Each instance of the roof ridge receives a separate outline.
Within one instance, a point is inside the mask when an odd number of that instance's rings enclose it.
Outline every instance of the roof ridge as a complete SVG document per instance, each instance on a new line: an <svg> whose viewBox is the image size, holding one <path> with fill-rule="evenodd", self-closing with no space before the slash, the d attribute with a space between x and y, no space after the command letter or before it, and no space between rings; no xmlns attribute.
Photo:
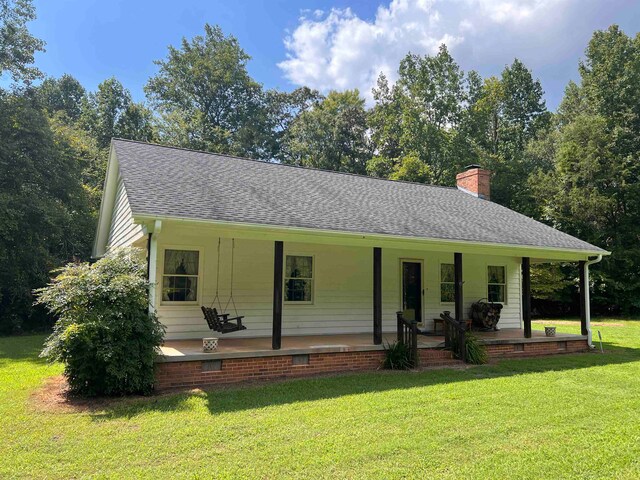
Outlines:
<svg viewBox="0 0 640 480"><path fill-rule="evenodd" d="M415 185L423 187L438 188L458 191L457 187L452 186L436 185L404 180L396 180L355 173L338 171L306 166L285 164L284 163L272 162L268 160L256 159L235 155L211 152L183 147L167 145L158 143L127 139L116 137L112 137L112 141L120 141L153 146L170 149L212 155L270 165L293 168L304 170L322 172L332 174L336 174L345 175L367 179L396 183Z"/></svg>

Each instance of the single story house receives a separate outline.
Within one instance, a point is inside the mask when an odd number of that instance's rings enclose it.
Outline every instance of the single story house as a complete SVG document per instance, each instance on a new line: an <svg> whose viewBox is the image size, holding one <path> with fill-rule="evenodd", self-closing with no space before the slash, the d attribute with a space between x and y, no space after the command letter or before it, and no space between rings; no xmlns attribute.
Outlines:
<svg viewBox="0 0 640 480"><path fill-rule="evenodd" d="M386 334L396 331L396 311L417 322L421 330L434 331L441 312L451 310L459 320L467 317L471 304L480 299L502 304L499 328L513 337L531 338L529 269L532 262L579 262L582 266L582 335L590 345L588 267L609 252L490 201L490 172L474 166L457 175L457 188L435 186L299 167L114 138L111 147L93 255L98 258L111 248L134 245L147 251L151 283L150 304L166 327L166 344L185 345L188 340L212 336L200 307L215 306L218 311L242 315L246 329L220 336L220 348L236 341L236 357L242 349L273 355L304 337L313 339L308 351L297 347L296 352L312 351L320 336L335 336L322 344L327 352L336 341L344 348L345 338L360 338L360 344L380 349Z"/></svg>

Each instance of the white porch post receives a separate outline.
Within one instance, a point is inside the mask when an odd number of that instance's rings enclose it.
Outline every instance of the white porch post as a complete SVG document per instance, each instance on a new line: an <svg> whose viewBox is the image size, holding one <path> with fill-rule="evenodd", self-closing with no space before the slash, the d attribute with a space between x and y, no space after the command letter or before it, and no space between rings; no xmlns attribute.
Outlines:
<svg viewBox="0 0 640 480"><path fill-rule="evenodd" d="M584 266L584 299L585 323L587 334L589 347L592 347L592 334L590 324L590 291L589 268L589 263L585 261Z"/></svg>
<svg viewBox="0 0 640 480"><path fill-rule="evenodd" d="M158 236L162 227L162 222L156 219L152 229L149 233L151 235L149 243L149 253L148 251L149 258L148 262L149 274L148 279L150 284L149 289L149 312L151 313L155 312L156 308L157 277L158 245Z"/></svg>
<svg viewBox="0 0 640 480"><path fill-rule="evenodd" d="M593 348L592 341L592 333L590 323L590 292L589 269L590 265L600 262L602 259L602 255L598 255L594 260L591 260L580 262L582 269L581 273L582 285L580 286L583 299L583 306L582 304L583 314L584 329L586 332L589 347ZM583 330L582 334L586 334Z"/></svg>

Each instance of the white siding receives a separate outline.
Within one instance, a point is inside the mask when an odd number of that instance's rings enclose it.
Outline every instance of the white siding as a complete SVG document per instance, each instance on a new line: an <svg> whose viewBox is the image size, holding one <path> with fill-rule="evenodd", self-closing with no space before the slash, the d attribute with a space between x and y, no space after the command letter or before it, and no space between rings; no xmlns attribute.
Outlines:
<svg viewBox="0 0 640 480"><path fill-rule="evenodd" d="M284 242L284 254L308 254L314 256L314 297L312 305L283 304L283 335L297 335L372 332L372 298L373 254L371 248L363 247L305 244ZM167 328L167 339L196 338L210 334L201 313L199 305L210 305L215 297L218 237L207 234L166 222L158 239L158 285L161 281L164 248L199 249L201 257L198 305L182 306L178 305L158 305L158 315ZM228 336L271 336L274 245L272 241L235 239L234 298L239 314L245 316L246 331L233 333ZM453 254L419 251L383 249L383 331L393 331L395 327L395 313L400 307L401 259L422 260L424 286L423 319L428 330L433 326L432 319L445 310L454 310L453 305L440 303L439 269L441 262L453 263ZM464 254L463 259L464 297L466 311L474 301L487 296L486 265L505 265L507 270L507 297L499 325L503 328L520 328L520 258ZM220 295L223 308L229 297L231 258L231 238L222 238L220 274ZM157 298L161 298L159 284Z"/></svg>
<svg viewBox="0 0 640 480"><path fill-rule="evenodd" d="M132 214L123 180L119 179L111 221L108 240L107 244L108 248L115 248L123 246L130 246L143 235L142 226L133 223Z"/></svg>

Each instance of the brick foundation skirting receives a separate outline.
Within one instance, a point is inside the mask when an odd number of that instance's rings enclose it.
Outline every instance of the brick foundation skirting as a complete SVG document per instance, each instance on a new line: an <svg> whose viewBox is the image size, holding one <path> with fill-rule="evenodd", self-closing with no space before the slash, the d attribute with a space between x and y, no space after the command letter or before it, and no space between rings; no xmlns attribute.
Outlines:
<svg viewBox="0 0 640 480"><path fill-rule="evenodd" d="M557 354L562 353L575 353L589 351L587 340L582 339L576 340L563 340L559 339L558 341L550 341L531 343L526 343L500 344L486 345L489 358L529 356L540 356Z"/></svg>
<svg viewBox="0 0 640 480"><path fill-rule="evenodd" d="M384 350L363 351L328 353L317 353L246 358L231 358L219 360L202 360L156 363L156 388L160 390L170 388L236 383L251 380L259 380L301 377L329 373L376 370L381 366L384 356ZM421 349L419 353L421 366L435 366L455 363L449 351L429 349Z"/></svg>
<svg viewBox="0 0 640 480"><path fill-rule="evenodd" d="M369 371L379 369L384 357L384 350L326 353L318 353L241 358L230 358L215 360L195 360L160 363L156 364L156 389L161 390L165 389L236 383L244 381L302 377L320 374L360 371ZM561 340L549 342L504 344L486 345L490 358L503 357L538 356L565 353L574 353L588 350L587 340ZM453 359L450 351L435 349L419 349L420 367L442 366L460 363Z"/></svg>

